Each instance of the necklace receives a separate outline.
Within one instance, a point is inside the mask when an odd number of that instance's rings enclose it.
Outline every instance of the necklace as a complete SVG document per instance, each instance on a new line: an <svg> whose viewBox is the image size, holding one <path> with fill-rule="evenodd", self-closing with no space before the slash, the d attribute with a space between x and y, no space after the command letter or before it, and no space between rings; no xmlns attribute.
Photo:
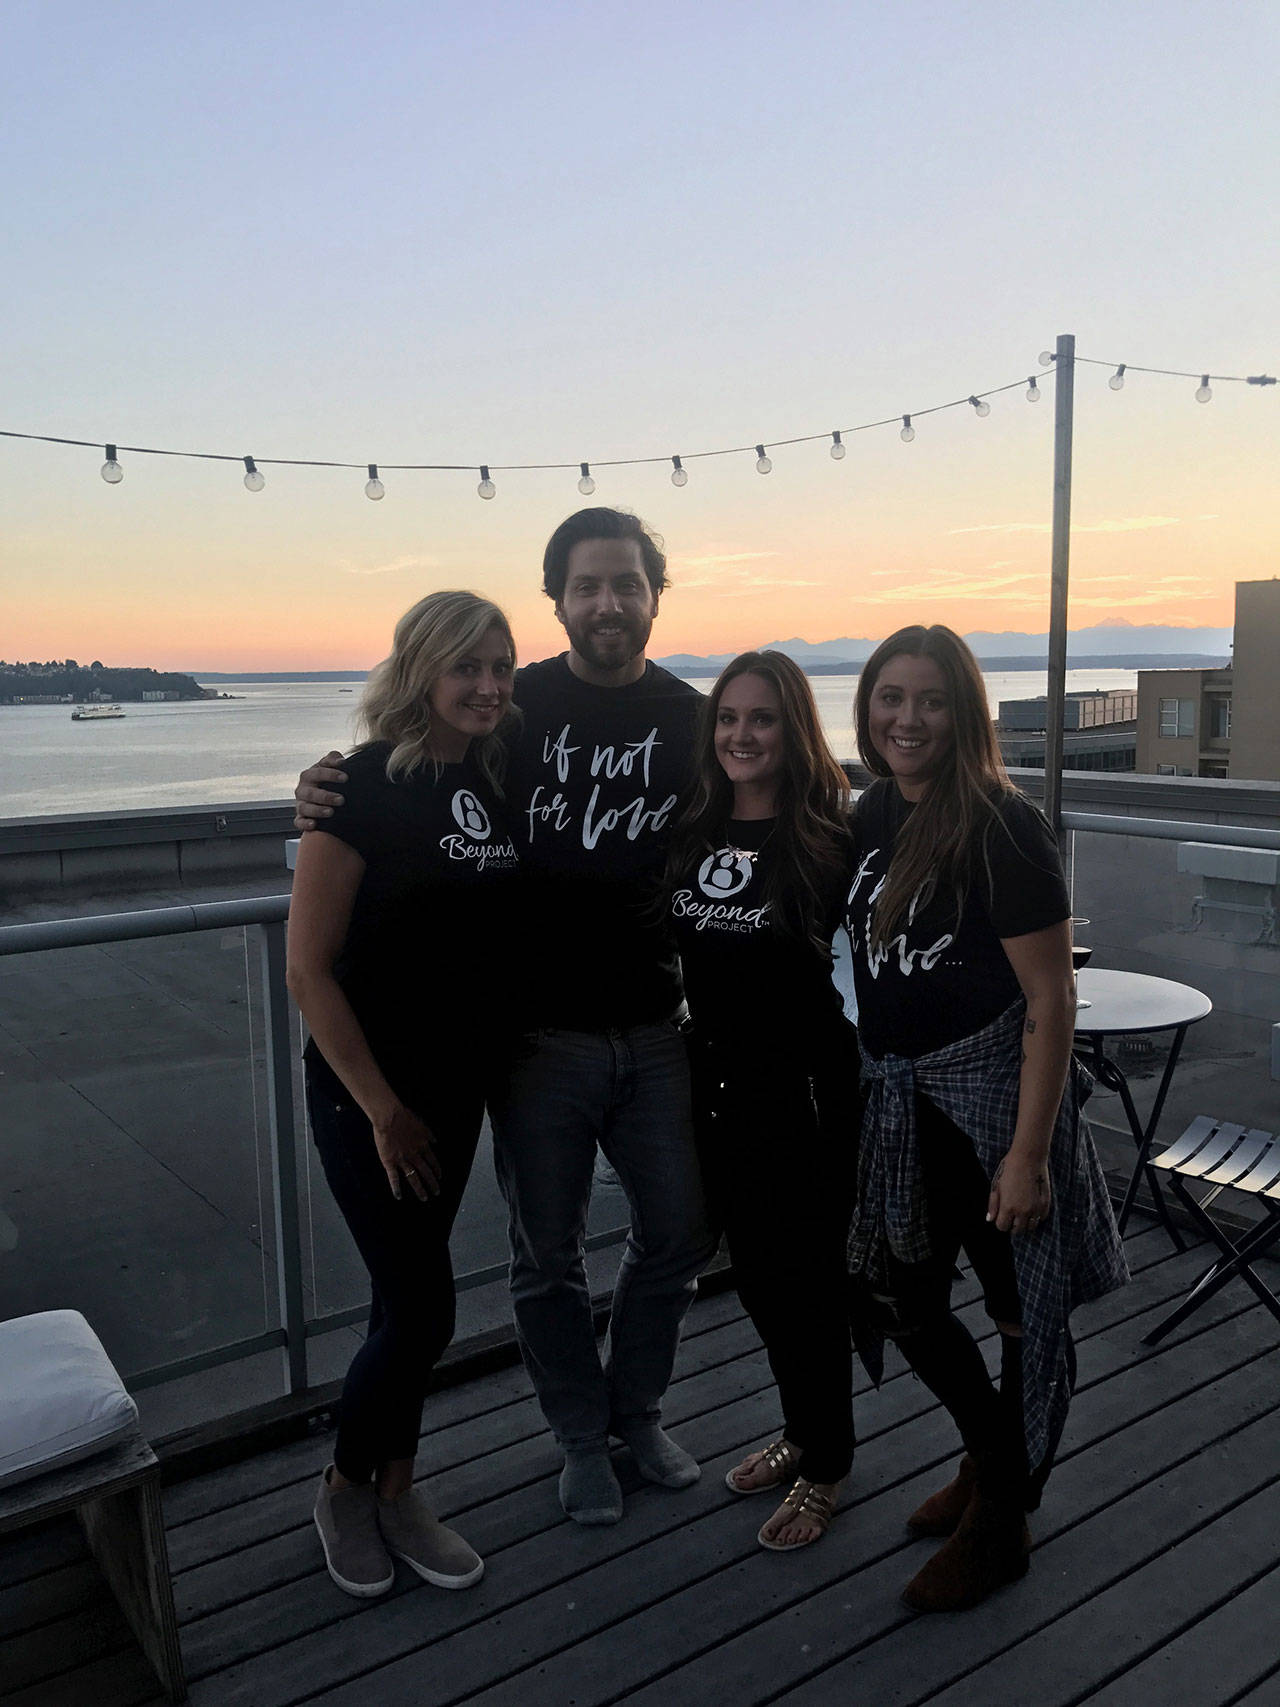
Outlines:
<svg viewBox="0 0 1280 1707"><path fill-rule="evenodd" d="M768 830L762 838L758 848L742 848L735 845L732 839L725 839L725 850L733 854L737 860L744 861L753 866L760 854L767 845L776 828L777 820L772 819ZM729 838L729 825L725 825L725 838ZM751 820L737 820L742 825ZM766 820L756 820L756 822L763 822Z"/></svg>

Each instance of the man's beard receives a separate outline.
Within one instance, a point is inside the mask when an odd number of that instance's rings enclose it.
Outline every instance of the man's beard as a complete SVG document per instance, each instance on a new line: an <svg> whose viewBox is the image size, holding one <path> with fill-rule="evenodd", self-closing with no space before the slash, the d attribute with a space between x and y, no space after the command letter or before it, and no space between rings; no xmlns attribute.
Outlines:
<svg viewBox="0 0 1280 1707"><path fill-rule="evenodd" d="M641 623L631 620L621 620L614 625L618 631L616 635L601 640L594 632L596 624L576 624L566 630L573 649L595 669L607 672L623 669L645 650L652 628L652 622Z"/></svg>

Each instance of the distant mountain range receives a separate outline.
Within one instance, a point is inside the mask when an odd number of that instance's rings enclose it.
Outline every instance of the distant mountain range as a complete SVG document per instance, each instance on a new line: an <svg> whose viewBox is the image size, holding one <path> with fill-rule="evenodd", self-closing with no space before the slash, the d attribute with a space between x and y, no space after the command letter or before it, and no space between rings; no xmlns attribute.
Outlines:
<svg viewBox="0 0 1280 1707"><path fill-rule="evenodd" d="M1233 632L1230 628L1184 628L1162 625L1135 625L1115 620L1072 631L1068 633L1068 662L1074 667L1105 668L1211 667L1230 658ZM785 652L811 674L844 673L862 666L880 641L864 637L846 637L814 643L795 637L767 643L763 649ZM1014 669L1044 668L1048 654L1048 633L973 631L963 637L986 665ZM677 654L657 660L674 674L691 675L714 673L737 654L722 653L704 656Z"/></svg>
<svg viewBox="0 0 1280 1707"><path fill-rule="evenodd" d="M1068 633L1068 661L1074 668L1135 668L1213 667L1229 661L1233 636L1231 628L1184 628L1161 625L1134 625L1115 619ZM813 643L795 637L766 643L761 649L784 651L811 674L841 674L857 670L880 642L867 637L847 637ZM1045 668L1049 635L1014 631L976 631L963 636L987 667L1027 670ZM197 670L191 673L202 683L243 681L276 682L313 681L363 682L367 670L332 670L323 671L221 672ZM717 674L737 653L725 652L708 655L675 654L656 660L675 674L698 677Z"/></svg>

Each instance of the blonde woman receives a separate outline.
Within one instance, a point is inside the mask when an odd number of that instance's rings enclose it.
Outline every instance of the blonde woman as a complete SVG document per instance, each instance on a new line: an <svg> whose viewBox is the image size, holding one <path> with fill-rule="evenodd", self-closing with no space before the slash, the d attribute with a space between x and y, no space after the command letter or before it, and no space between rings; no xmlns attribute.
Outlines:
<svg viewBox="0 0 1280 1707"><path fill-rule="evenodd" d="M371 675L361 706L362 743L346 761L344 801L300 845L290 913L288 983L312 1034L305 1055L309 1118L326 1177L371 1277L370 1330L345 1379L334 1457L319 1488L314 1515L331 1578L347 1593L368 1598L392 1587L395 1556L437 1587L462 1588L480 1579L484 1564L462 1537L438 1522L412 1483L423 1405L431 1370L454 1333L454 1290L448 1242L480 1132L492 1039L502 1002L505 920L518 862L502 813L503 727L510 717L516 646L500 608L470 592L446 591L421 599L397 623L392 654Z"/></svg>

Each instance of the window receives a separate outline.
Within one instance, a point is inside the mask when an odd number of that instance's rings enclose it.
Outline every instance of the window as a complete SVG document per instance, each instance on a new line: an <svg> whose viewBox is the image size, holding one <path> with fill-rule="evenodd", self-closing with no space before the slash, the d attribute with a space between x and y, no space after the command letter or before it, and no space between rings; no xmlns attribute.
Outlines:
<svg viewBox="0 0 1280 1707"><path fill-rule="evenodd" d="M1191 776L1193 773L1190 767L1158 763L1155 768L1155 774L1163 776Z"/></svg>
<svg viewBox="0 0 1280 1707"><path fill-rule="evenodd" d="M1185 738L1193 735L1195 728L1195 701L1190 699L1160 698L1159 703L1159 734L1161 738Z"/></svg>
<svg viewBox="0 0 1280 1707"><path fill-rule="evenodd" d="M1219 697L1210 700L1210 738L1229 738L1231 734L1231 713L1232 703L1230 698Z"/></svg>

